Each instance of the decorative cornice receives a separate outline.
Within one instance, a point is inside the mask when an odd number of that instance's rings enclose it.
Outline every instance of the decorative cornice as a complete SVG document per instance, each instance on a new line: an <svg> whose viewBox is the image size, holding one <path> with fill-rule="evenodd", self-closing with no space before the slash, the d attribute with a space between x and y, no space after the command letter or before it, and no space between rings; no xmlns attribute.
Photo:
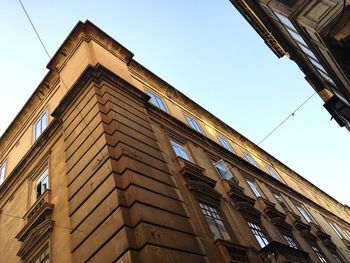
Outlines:
<svg viewBox="0 0 350 263"><path fill-rule="evenodd" d="M180 157L176 158L178 164L180 168L179 169L180 173L186 180L187 181L195 181L202 182L206 184L211 188L214 188L217 182L214 180L208 177L204 174L205 169L199 166Z"/></svg>
<svg viewBox="0 0 350 263"><path fill-rule="evenodd" d="M121 78L103 66L99 64L95 66L88 66L75 83L72 87L65 95L62 99L60 103L53 112L51 115L58 119L60 118L62 114L76 98L79 93L90 83L93 82L98 84L104 80L119 86L123 86L124 90L129 92L133 97L138 99L145 103L150 99L150 97Z"/></svg>
<svg viewBox="0 0 350 263"><path fill-rule="evenodd" d="M19 241L24 241L31 232L34 229L40 224L44 221L51 218L51 214L54 208L54 204L51 203L51 192L48 188L39 198L28 211L24 216L24 218L26 222L25 226L19 232L16 237Z"/></svg>
<svg viewBox="0 0 350 263"><path fill-rule="evenodd" d="M35 253L37 248L44 243L48 241L52 229L53 229L54 225L54 221L50 219L47 219L40 224L35 227L26 237L21 246L17 254L18 256L24 260L25 260L32 255L31 254Z"/></svg>
<svg viewBox="0 0 350 263"><path fill-rule="evenodd" d="M259 251L259 255L269 262L299 262L306 263L310 262L309 254L306 252L302 250L296 249L276 241L272 241L267 245ZM270 257L272 256L273 258ZM297 260L299 261L294 261Z"/></svg>

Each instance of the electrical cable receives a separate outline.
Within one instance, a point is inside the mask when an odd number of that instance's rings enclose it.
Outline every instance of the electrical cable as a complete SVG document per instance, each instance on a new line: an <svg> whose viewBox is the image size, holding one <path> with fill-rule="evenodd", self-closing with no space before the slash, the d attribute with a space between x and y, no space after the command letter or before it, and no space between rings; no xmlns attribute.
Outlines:
<svg viewBox="0 0 350 263"><path fill-rule="evenodd" d="M281 127L290 117L294 117L296 112L310 100L316 93L315 91L311 96L310 96L300 105L289 115L280 123L270 132L257 144L258 146L274 133L277 129Z"/></svg>

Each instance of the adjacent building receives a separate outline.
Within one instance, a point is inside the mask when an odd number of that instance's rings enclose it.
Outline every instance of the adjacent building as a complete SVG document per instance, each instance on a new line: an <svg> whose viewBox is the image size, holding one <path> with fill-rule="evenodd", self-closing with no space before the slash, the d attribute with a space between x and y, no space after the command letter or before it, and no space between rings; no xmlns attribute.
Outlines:
<svg viewBox="0 0 350 263"><path fill-rule="evenodd" d="M350 262L350 211L348 206L343 205L256 145L134 60L131 52L90 22L78 23L48 64L48 73L0 139L0 262L68 262L192 262Z"/></svg>
<svg viewBox="0 0 350 263"><path fill-rule="evenodd" d="M233 4L262 38L268 46L278 57L287 56L298 64L306 79L324 102L324 106L338 124L350 130L350 0L344 0L230 0Z"/></svg>

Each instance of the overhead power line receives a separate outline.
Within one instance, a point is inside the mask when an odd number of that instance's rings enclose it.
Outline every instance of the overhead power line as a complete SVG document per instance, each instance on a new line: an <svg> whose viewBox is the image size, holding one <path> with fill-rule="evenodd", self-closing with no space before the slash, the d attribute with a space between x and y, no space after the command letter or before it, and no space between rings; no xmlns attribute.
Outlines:
<svg viewBox="0 0 350 263"><path fill-rule="evenodd" d="M51 57L42 40L31 19L26 9L21 0L19 0L19 2L21 5L24 12L32 27L40 42L42 46L45 51L45 52L49 59L51 59Z"/></svg>
<svg viewBox="0 0 350 263"><path fill-rule="evenodd" d="M270 132L256 145L259 145L272 135L275 131L279 128L290 118L295 116L296 112L310 100L316 93L315 91L311 96L310 96L301 104L289 115L280 123Z"/></svg>

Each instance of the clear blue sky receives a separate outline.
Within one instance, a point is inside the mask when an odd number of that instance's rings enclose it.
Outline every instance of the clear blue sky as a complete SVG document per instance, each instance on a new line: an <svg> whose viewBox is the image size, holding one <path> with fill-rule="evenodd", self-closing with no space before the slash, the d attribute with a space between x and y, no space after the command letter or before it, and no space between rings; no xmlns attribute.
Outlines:
<svg viewBox="0 0 350 263"><path fill-rule="evenodd" d="M53 54L74 26L80 20L90 20L134 53L136 60L220 118L232 127L256 143L260 141L263 137L312 93L311 87L307 84L297 66L286 58L278 59L267 47L256 33L240 15L228 0L222 1L201 0L185 1L156 0L102 1L76 0L72 1L46 0L31 1L22 0L27 9L50 53ZM349 159L350 137L348 132L337 125L323 107L321 99L315 95L301 110L271 137L261 145L261 147L341 202L350 205L350 197L348 190L350 184ZM0 4L0 55L1 59L0 70L1 85L0 106L0 134L2 134L47 72L46 67L48 60L25 16L18 1L3 0Z"/></svg>

